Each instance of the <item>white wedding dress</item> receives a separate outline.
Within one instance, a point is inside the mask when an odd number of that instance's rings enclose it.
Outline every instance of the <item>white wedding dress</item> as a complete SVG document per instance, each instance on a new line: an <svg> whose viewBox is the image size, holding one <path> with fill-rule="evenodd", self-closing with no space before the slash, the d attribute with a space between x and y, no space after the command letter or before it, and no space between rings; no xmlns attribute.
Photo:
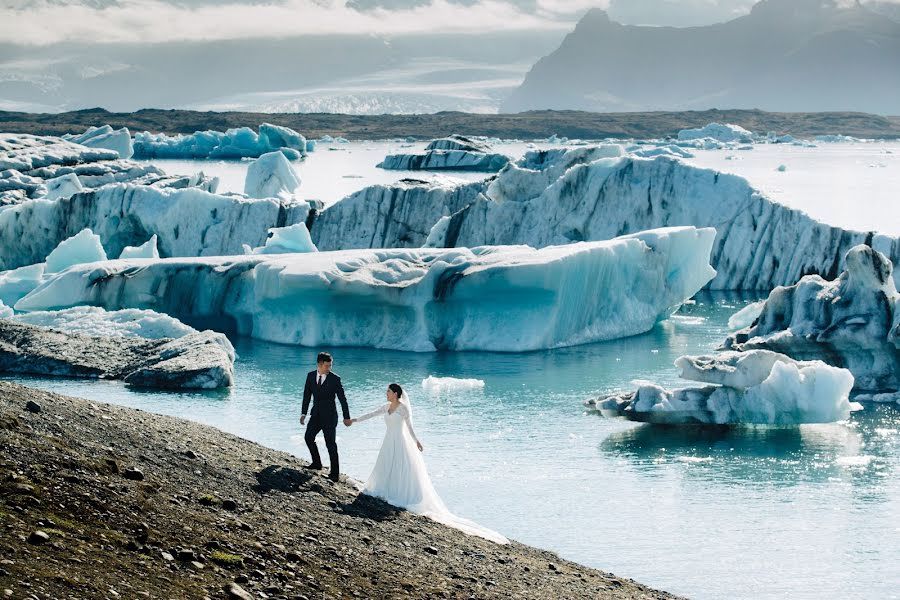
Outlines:
<svg viewBox="0 0 900 600"><path fill-rule="evenodd" d="M387 402L379 408L356 419L357 423L383 414L386 425L386 433L374 467L368 480L362 489L362 493L377 497L395 506L401 507L411 512L425 516L443 524L460 530L470 535L475 535L500 544L508 543L507 538L472 521L455 516L446 507L434 488L421 453L416 446L417 440L412 424L411 411L404 394L400 403L394 411L390 413Z"/></svg>

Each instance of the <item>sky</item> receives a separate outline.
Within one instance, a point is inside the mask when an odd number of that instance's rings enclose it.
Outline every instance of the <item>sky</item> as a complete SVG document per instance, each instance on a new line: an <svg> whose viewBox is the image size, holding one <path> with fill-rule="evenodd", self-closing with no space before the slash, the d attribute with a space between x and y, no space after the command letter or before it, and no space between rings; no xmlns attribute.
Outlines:
<svg viewBox="0 0 900 600"><path fill-rule="evenodd" d="M19 45L47 45L61 42L148 43L181 40L206 40L286 37L322 34L395 35L433 32L488 32L502 30L569 30L582 14L591 7L607 8L615 19L632 24L670 25L687 26L727 20L748 11L753 0L227 0L220 2L209 0L0 0L0 39Z"/></svg>

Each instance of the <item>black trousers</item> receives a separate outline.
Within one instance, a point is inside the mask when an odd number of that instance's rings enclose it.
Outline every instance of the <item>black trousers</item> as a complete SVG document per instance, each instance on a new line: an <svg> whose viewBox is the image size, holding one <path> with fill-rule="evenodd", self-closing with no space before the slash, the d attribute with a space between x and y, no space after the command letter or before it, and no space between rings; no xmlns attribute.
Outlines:
<svg viewBox="0 0 900 600"><path fill-rule="evenodd" d="M316 437L320 431L323 433L330 460L331 472L332 476L337 476L340 472L338 451L335 438L337 425L336 421L331 418L323 419L317 415L311 415L308 422L304 438L310 452L312 465L321 466L321 458L315 440Z"/></svg>

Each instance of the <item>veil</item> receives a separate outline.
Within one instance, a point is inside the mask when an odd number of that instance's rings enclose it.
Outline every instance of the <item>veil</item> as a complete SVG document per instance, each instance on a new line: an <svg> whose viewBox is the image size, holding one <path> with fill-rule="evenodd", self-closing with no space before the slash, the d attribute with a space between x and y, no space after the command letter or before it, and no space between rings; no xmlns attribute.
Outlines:
<svg viewBox="0 0 900 600"><path fill-rule="evenodd" d="M406 388L402 388L402 393L399 398L399 401L404 404L407 410L409 417L410 424L413 425L414 424L412 403L409 397L408 392Z"/></svg>

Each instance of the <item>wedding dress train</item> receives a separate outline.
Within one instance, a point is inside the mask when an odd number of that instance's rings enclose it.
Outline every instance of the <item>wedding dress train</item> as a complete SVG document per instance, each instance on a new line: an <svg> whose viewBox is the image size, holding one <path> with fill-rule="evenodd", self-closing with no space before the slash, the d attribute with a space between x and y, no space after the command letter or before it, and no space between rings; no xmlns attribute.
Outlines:
<svg viewBox="0 0 900 600"><path fill-rule="evenodd" d="M502 544L508 543L507 538L472 521L453 515L446 507L434 488L421 453L416 446L418 440L413 429L410 407L402 400L392 413L388 404L358 418L357 423L383 414L386 425L386 433L371 475L362 489L362 493L377 497L391 504L432 519L443 524L460 530L467 534L474 535Z"/></svg>

